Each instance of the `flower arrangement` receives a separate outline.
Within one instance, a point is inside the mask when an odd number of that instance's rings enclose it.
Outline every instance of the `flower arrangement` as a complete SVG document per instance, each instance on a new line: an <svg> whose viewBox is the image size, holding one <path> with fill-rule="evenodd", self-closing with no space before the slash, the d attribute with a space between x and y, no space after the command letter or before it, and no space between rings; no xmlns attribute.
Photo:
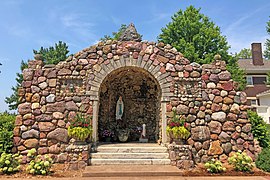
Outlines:
<svg viewBox="0 0 270 180"><path fill-rule="evenodd" d="M175 138L186 140L190 135L190 131L188 129L188 125L185 121L184 117L176 114L176 110L174 108L173 110L173 116L171 120L169 122L166 129L167 133L174 137Z"/></svg>
<svg viewBox="0 0 270 180"><path fill-rule="evenodd" d="M109 137L113 137L114 136L114 132L112 132L112 131L108 129L104 129L102 132L101 136L104 138Z"/></svg>
<svg viewBox="0 0 270 180"><path fill-rule="evenodd" d="M73 138L77 140L79 140L83 141L87 139L91 134L92 133L91 118L90 116L80 114L76 114L76 117L69 122L70 124L68 128L68 135Z"/></svg>

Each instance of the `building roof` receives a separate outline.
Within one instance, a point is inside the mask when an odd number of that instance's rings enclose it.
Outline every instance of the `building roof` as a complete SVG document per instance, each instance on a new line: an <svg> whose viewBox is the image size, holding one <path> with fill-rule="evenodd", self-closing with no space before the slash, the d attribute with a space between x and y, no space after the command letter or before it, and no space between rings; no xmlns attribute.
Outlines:
<svg viewBox="0 0 270 180"><path fill-rule="evenodd" d="M255 65L252 63L252 59L239 59L238 62L239 67L244 70L247 72L245 73L266 73L270 71L270 60L268 60L264 59L263 61L264 65Z"/></svg>
<svg viewBox="0 0 270 180"><path fill-rule="evenodd" d="M257 97L260 97L270 95L270 89L265 91L264 91L258 94L257 93Z"/></svg>
<svg viewBox="0 0 270 180"><path fill-rule="evenodd" d="M264 84L259 84L249 87L248 85L244 91L247 95L247 97L256 97L257 94L264 92L270 89L269 87L268 87Z"/></svg>

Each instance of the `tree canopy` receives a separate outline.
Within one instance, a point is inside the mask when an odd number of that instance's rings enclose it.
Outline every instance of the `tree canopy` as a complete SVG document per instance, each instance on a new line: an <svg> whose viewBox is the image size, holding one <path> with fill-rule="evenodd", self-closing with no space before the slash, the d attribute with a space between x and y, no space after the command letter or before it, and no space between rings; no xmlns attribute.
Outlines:
<svg viewBox="0 0 270 180"><path fill-rule="evenodd" d="M235 57L238 59L248 59L252 58L252 53L250 48L245 48L241 50L240 51L240 52L235 54Z"/></svg>
<svg viewBox="0 0 270 180"><path fill-rule="evenodd" d="M46 64L56 64L62 61L66 60L67 57L69 52L68 47L65 42L59 41L57 44L56 42L54 47L52 46L48 48L41 47L40 50L33 50L33 53L36 54L41 54L42 58L43 58L43 62Z"/></svg>
<svg viewBox="0 0 270 180"><path fill-rule="evenodd" d="M197 9L193 6L189 6L185 11L180 10L172 16L172 21L167 24L166 27L161 29L162 33L158 36L158 40L163 42L167 44L171 44L173 46L192 62L196 62L201 64L210 63L214 58L215 54L220 54L223 58L227 56L229 47L225 37L221 35L220 28L213 23L208 17L200 13L200 9L201 8Z"/></svg>
<svg viewBox="0 0 270 180"><path fill-rule="evenodd" d="M238 58L234 56L229 55L228 50L230 46L229 46L227 42L226 37L221 35L220 28L213 23L209 18L200 12L200 7L198 10L193 6L188 6L185 11L180 10L172 16L172 21L167 24L166 27L161 29L162 33L158 36L158 40L167 44L171 44L173 46L187 58L192 62L196 62L200 64L205 64L213 62L215 54L220 54L223 60L225 60L227 64L227 69L231 72L233 80L239 83L239 89L244 89L246 85L246 81L244 77L244 71L240 69L237 63Z"/></svg>
<svg viewBox="0 0 270 180"><path fill-rule="evenodd" d="M270 39L266 39L265 48L264 54L265 58L269 59L270 61ZM266 29L268 34L270 35L270 19L267 23Z"/></svg>

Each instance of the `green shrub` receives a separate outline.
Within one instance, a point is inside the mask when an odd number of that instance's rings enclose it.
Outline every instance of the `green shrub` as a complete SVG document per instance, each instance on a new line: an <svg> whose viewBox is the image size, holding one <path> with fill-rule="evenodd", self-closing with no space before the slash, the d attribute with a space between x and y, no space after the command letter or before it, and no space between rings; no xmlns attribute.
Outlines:
<svg viewBox="0 0 270 180"><path fill-rule="evenodd" d="M269 142L270 142L269 136L266 124L262 118L257 113L252 111L248 111L248 116L250 121L252 125L252 132L254 137L258 140L261 147L265 148L269 146Z"/></svg>
<svg viewBox="0 0 270 180"><path fill-rule="evenodd" d="M0 174L4 173L5 174L11 174L16 172L20 170L21 156L18 155L20 154L8 154L4 152L4 153L1 154L0 161Z"/></svg>
<svg viewBox="0 0 270 180"><path fill-rule="evenodd" d="M26 169L27 172L34 175L46 175L50 173L50 170L52 166L53 162L51 158L47 155L42 156L40 155L36 156L36 149L31 149L30 151L29 149L27 156L31 158L32 159Z"/></svg>
<svg viewBox="0 0 270 180"><path fill-rule="evenodd" d="M226 170L225 166L224 168L222 164L219 160L212 159L212 160L205 163L204 165L208 172L213 173L218 173L225 172Z"/></svg>
<svg viewBox="0 0 270 180"><path fill-rule="evenodd" d="M4 152L8 153L9 151L10 153L13 146L13 133L15 118L16 118L15 115L11 114L4 112L6 113L0 113L0 154Z"/></svg>
<svg viewBox="0 0 270 180"><path fill-rule="evenodd" d="M244 152L239 151L237 152L230 157L229 158L228 160L229 164L232 164L235 170L238 171L247 172L251 172L254 166L254 164L252 158L249 156Z"/></svg>
<svg viewBox="0 0 270 180"><path fill-rule="evenodd" d="M255 162L255 163L258 168L268 172L270 172L270 149L268 148L264 148L260 154L259 155L256 161Z"/></svg>

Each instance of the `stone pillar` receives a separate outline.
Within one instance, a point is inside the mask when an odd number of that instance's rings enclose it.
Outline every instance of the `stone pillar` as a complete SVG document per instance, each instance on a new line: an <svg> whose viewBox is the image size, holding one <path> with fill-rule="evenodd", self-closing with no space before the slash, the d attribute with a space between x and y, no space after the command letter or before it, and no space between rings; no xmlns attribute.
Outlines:
<svg viewBox="0 0 270 180"><path fill-rule="evenodd" d="M99 106L99 102L98 100L94 100L93 103L93 117L92 121L93 121L92 127L93 125L93 130L92 134L93 142L96 143L98 139L98 133L97 135L98 129L98 116Z"/></svg>
<svg viewBox="0 0 270 180"><path fill-rule="evenodd" d="M166 129L167 125L166 110L166 102L162 101L161 104L161 109L162 115L161 113L162 123L162 143L166 143L168 142L167 140L167 136Z"/></svg>

